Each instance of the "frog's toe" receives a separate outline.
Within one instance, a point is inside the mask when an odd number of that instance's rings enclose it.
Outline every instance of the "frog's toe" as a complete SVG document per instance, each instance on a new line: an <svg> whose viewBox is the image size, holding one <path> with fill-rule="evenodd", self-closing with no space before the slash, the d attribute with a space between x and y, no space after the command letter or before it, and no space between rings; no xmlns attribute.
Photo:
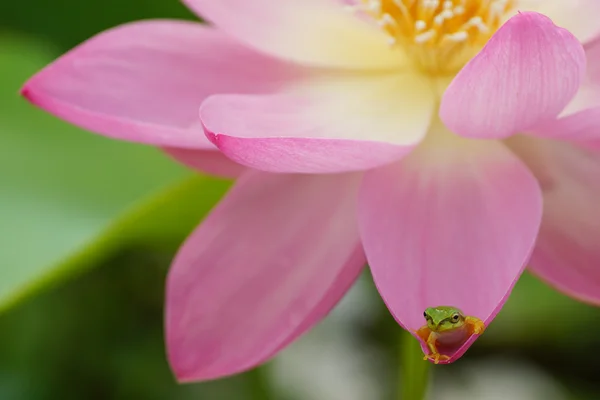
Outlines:
<svg viewBox="0 0 600 400"><path fill-rule="evenodd" d="M483 333L485 329L485 324L481 321L477 321L479 322L475 323L474 329L473 333L479 335Z"/></svg>
<svg viewBox="0 0 600 400"><path fill-rule="evenodd" d="M440 360L441 361L446 361L450 360L450 357L446 355L439 354L437 358L436 356L435 364L438 364Z"/></svg>
<svg viewBox="0 0 600 400"><path fill-rule="evenodd" d="M446 361L450 359L450 357L446 355L441 354L437 353L439 354L431 354L424 357L424 360L429 360L433 361L435 365L439 364L440 361Z"/></svg>

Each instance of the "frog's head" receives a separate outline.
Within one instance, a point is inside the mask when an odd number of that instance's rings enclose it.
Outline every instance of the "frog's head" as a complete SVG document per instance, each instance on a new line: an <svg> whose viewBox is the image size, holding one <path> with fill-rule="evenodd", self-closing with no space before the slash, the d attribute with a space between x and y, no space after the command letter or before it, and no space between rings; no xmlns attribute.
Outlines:
<svg viewBox="0 0 600 400"><path fill-rule="evenodd" d="M465 322L464 314L458 308L446 306L439 306L437 307L433 307L427 308L424 312L424 316L427 322L427 325L431 331L440 332L452 330L463 326Z"/></svg>

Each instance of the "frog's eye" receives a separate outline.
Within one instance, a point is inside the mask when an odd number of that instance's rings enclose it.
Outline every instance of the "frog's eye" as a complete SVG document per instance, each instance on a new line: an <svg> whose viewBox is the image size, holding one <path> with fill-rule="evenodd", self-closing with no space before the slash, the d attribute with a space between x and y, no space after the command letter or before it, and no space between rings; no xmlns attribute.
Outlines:
<svg viewBox="0 0 600 400"><path fill-rule="evenodd" d="M424 312L423 315L426 319L428 317L427 312Z"/></svg>
<svg viewBox="0 0 600 400"><path fill-rule="evenodd" d="M460 315L458 313L454 313L456 314L453 314L451 318L452 322L458 322L460 318Z"/></svg>

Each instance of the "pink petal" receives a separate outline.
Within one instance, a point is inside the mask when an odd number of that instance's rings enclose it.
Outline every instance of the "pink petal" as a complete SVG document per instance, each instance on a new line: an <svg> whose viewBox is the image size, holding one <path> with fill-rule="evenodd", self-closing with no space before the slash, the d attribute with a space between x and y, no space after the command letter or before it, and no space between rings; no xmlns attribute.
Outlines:
<svg viewBox="0 0 600 400"><path fill-rule="evenodd" d="M387 37L380 28L361 19L358 14L347 10L340 0L276 0L183 0L186 4L202 18L210 21L222 30L250 46L281 58L308 65L347 68L368 69L379 68L383 69L398 68L407 64L407 56L399 49L393 49L388 45Z"/></svg>
<svg viewBox="0 0 600 400"><path fill-rule="evenodd" d="M586 46L587 68L586 77L575 97L563 111L558 119L536 126L527 132L537 136L575 142L586 147L600 149L600 40Z"/></svg>
<svg viewBox="0 0 600 400"><path fill-rule="evenodd" d="M587 59L587 70L586 72L590 82L600 85L600 39L599 39L585 46L586 55ZM600 4L600 2L597 3Z"/></svg>
<svg viewBox="0 0 600 400"><path fill-rule="evenodd" d="M168 278L166 312L166 329L169 360L179 380L186 381L211 379L240 372L263 362L325 316L343 295L358 275L365 263L355 218L357 189L361 176L356 174L317 176L305 175L267 174L253 171L242 175L231 191L187 240L177 255Z"/></svg>
<svg viewBox="0 0 600 400"><path fill-rule="evenodd" d="M600 150L600 106L596 106L539 126L529 132L533 135L547 138L560 139L569 142L573 142L592 149Z"/></svg>
<svg viewBox="0 0 600 400"><path fill-rule="evenodd" d="M597 0L518 0L518 9L522 11L535 11L550 17L556 25L560 26L568 30L577 37L580 42L585 43L592 40L600 35L600 26L598 17L600 14L600 2Z"/></svg>
<svg viewBox="0 0 600 400"><path fill-rule="evenodd" d="M220 150L236 162L257 169L274 172L326 173L361 170L379 166L396 160L411 151L425 135L430 123L435 100L428 81L422 77L402 74L380 75L341 74L316 77L294 92L268 96L215 95L206 100L201 107L200 116L209 137Z"/></svg>
<svg viewBox="0 0 600 400"><path fill-rule="evenodd" d="M600 39L595 42L589 44L584 47L586 56L586 75L576 95L573 99L561 113L561 117L575 115L581 111L597 107L600 107Z"/></svg>
<svg viewBox="0 0 600 400"><path fill-rule="evenodd" d="M574 36L564 29L556 27L551 20L540 14L528 12L518 14L506 22L489 41L482 51L461 70L444 93L440 108L440 116L451 131L466 137L495 138L506 137L531 127L554 119L575 95L584 77L586 59L582 46Z"/></svg>
<svg viewBox="0 0 600 400"><path fill-rule="evenodd" d="M220 152L215 150L201 150L174 148L163 148L163 151L177 161L188 167L207 174L227 178L236 178L244 172L246 168L232 161Z"/></svg>
<svg viewBox="0 0 600 400"><path fill-rule="evenodd" d="M541 194L536 180L523 163L499 142L478 142L456 143L457 138L448 139L420 149L400 162L366 173L359 195L359 228L375 283L386 304L400 325L407 329L416 330L425 324L423 314L424 308L441 305L455 306L489 324L501 308L523 270L531 252L539 227L542 209ZM451 355L452 363L465 352L476 338L472 337Z"/></svg>
<svg viewBox="0 0 600 400"><path fill-rule="evenodd" d="M598 200L600 196L600 154L586 151L570 144L536 138L516 137L510 140L510 146L529 166L542 185L544 204L544 213L537 244L528 267L544 280L561 291L577 299L600 305L600 247L598 241L600 237L600 211Z"/></svg>
<svg viewBox="0 0 600 400"><path fill-rule="evenodd" d="M204 135L198 116L198 108L206 97L215 93L270 93L301 74L299 69L256 53L235 42L224 34L200 24L180 21L147 21L132 23L106 31L80 45L51 64L28 81L22 90L24 97L47 111L76 125L107 136L156 145L195 148L214 148Z"/></svg>

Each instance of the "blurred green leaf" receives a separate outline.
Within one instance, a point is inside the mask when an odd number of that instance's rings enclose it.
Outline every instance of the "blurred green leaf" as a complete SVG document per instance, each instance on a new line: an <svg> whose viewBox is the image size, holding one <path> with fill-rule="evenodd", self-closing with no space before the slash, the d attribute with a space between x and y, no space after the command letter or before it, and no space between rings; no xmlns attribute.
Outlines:
<svg viewBox="0 0 600 400"><path fill-rule="evenodd" d="M106 400L207 400L224 399L247 400L268 400L268 389L261 385L262 375L256 370L237 376L205 383L181 385L177 384L166 358L163 327L165 279L173 253L153 245L152 241L137 245L130 243L127 248L104 260L86 273L74 277L65 283L44 291L0 315L0 399L53 400L101 399ZM193 186L200 192L201 185L191 183L181 186L181 193L193 194ZM173 211L172 217L186 217Z"/></svg>
<svg viewBox="0 0 600 400"><path fill-rule="evenodd" d="M429 377L430 361L423 361L423 353L419 343L409 332L402 330L400 342L401 361L400 378L400 398L403 400L424 400L429 381Z"/></svg>
<svg viewBox="0 0 600 400"><path fill-rule="evenodd" d="M88 0L84 1L64 0L34 0L25 8L22 3L14 1L3 1L0 16L0 27L49 39L58 46L61 52L66 50L78 44L99 32L129 21L156 18L170 18L198 20L198 17L188 10L181 0Z"/></svg>
<svg viewBox="0 0 600 400"><path fill-rule="evenodd" d="M222 196L230 183L214 178L196 176L167 189L125 212L78 249L60 262L47 267L47 271L43 274L31 277L29 282L15 291L0 306L0 310L7 308L23 298L33 294L40 289L96 265L119 250L129 246L142 245L149 245L155 250L171 250L181 242L199 222L202 218Z"/></svg>
<svg viewBox="0 0 600 400"><path fill-rule="evenodd" d="M79 130L30 105L18 96L18 89L26 79L54 58L55 54L47 44L5 33L0 39L0 63L3 67L0 76L0 167L1 174L0 215L0 310L43 286L85 266L89 266L124 242L141 239L163 243L181 240L215 202L225 189L226 184L215 180L191 178L191 173L173 162L154 148L114 141ZM184 179L192 179L139 205L137 201Z"/></svg>
<svg viewBox="0 0 600 400"><path fill-rule="evenodd" d="M596 307L582 303L561 293L543 282L536 277L526 272L519 280L507 303L481 339L487 342L496 344L518 342L522 343L554 345L558 340L570 342L575 335L579 341L595 341L596 334L593 330L582 332L581 325L600 323L600 310Z"/></svg>

